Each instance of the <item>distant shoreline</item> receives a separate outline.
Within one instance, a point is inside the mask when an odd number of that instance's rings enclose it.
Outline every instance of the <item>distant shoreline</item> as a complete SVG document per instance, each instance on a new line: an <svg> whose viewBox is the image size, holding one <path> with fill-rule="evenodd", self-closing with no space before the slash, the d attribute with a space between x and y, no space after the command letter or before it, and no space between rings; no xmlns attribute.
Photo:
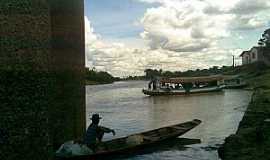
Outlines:
<svg viewBox="0 0 270 160"><path fill-rule="evenodd" d="M85 83L85 85L98 85L111 84L115 82L116 81L110 82L104 82L90 81L86 80Z"/></svg>
<svg viewBox="0 0 270 160"><path fill-rule="evenodd" d="M144 79L138 80L123 79L122 79L120 80L119 80L111 82L104 82L90 81L86 80L85 85L101 85L108 84L112 84L116 82L120 82L135 81L148 81Z"/></svg>

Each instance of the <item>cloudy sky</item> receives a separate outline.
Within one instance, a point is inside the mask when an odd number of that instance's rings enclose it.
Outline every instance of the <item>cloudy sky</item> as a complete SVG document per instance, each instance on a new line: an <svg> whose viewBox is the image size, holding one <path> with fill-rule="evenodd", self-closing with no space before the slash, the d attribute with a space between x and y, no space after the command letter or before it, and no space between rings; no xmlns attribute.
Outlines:
<svg viewBox="0 0 270 160"><path fill-rule="evenodd" d="M238 56L243 50L247 50L256 44L262 33L265 29L270 27L270 0L85 0L85 21L86 43L86 66L91 68L94 67L98 70L107 71L115 76L142 75L144 70L148 68L152 68L175 71L201 68L208 68L215 65L219 66L232 64L232 55ZM240 59L236 63L241 64Z"/></svg>

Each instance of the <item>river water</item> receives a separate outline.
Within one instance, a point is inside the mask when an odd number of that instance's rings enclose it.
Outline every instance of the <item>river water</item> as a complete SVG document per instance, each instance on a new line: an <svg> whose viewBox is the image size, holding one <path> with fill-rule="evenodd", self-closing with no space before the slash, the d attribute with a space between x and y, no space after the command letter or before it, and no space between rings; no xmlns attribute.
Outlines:
<svg viewBox="0 0 270 160"><path fill-rule="evenodd" d="M252 92L240 90L225 90L224 92L189 96L166 96L152 97L144 95L141 90L148 85L146 81L127 81L123 82L118 82L113 84L86 86L86 101L87 127L90 123L89 116L94 113L98 113L103 117L100 123L101 125L112 128L116 131L116 136L109 135L105 135L104 140L120 137L169 125L188 121L194 119L198 119L202 120L202 124L180 137L191 138L196 138L201 139L201 143L190 145L183 147L178 145L162 148L152 152L128 157L120 159L141 160L173 160L177 159L186 160L218 160L217 147L222 144L225 138L229 135L236 132L239 123L243 116L251 97Z"/></svg>

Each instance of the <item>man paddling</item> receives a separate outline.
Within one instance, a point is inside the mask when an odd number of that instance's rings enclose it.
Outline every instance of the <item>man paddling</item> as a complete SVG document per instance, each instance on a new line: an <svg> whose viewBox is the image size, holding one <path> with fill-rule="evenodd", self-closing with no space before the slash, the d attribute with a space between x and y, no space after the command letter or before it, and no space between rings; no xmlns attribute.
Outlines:
<svg viewBox="0 0 270 160"><path fill-rule="evenodd" d="M103 137L104 133L113 133L111 134L115 135L115 131L112 129L101 126L98 125L101 118L99 115L100 114L93 114L91 119L92 121L92 122L88 128L86 132L86 134L84 138L84 143L90 148L94 150L97 144L97 143L101 142L101 141Z"/></svg>

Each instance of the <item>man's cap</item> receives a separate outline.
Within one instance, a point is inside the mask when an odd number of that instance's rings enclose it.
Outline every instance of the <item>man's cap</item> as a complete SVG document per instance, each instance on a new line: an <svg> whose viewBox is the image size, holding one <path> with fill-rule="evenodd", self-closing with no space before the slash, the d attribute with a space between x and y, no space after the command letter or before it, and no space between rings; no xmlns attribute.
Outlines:
<svg viewBox="0 0 270 160"><path fill-rule="evenodd" d="M103 118L98 115L100 114L93 114L91 118L89 119L94 120L101 119Z"/></svg>

